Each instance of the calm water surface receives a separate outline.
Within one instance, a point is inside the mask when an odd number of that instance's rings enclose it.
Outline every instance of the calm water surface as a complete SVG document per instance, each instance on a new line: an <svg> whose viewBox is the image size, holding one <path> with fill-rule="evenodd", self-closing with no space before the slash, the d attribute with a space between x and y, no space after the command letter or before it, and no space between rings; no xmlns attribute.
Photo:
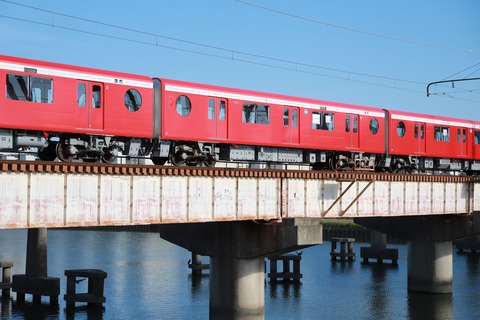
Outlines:
<svg viewBox="0 0 480 320"><path fill-rule="evenodd" d="M32 306L30 294L26 296L27 304L22 307L15 305L16 296L1 305L1 319L208 319L209 280L208 273L199 278L192 278L186 263L191 257L189 252L163 240L155 233L59 230L50 229L48 233L48 275L61 278L61 293L58 307L53 309L48 305L49 299L43 297L41 306ZM265 319L480 319L480 255L454 253L454 293L437 295L431 294L412 294L407 292L406 245L388 245L399 249L398 266L369 264L363 265L359 256L360 247L369 245L364 243L355 243L354 248L357 255L357 261L346 263L332 263L329 258L330 246L328 241L322 245L304 249L301 264L303 278L300 284L272 284L267 281L265 287ZM92 312L78 303L73 314L66 314L64 297L66 286L65 269L97 268L108 272L104 294L107 300L102 311ZM0 260L9 260L14 262L13 274L24 274L27 230L1 230L0 235ZM86 280L77 285L77 292L86 292ZM209 263L205 257L203 263Z"/></svg>

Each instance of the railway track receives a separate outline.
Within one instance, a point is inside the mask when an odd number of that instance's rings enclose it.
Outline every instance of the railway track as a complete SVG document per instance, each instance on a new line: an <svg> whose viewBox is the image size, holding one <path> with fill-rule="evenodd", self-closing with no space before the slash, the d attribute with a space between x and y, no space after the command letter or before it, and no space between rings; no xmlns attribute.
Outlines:
<svg viewBox="0 0 480 320"><path fill-rule="evenodd" d="M385 173L363 172L348 172L293 170L232 168L188 167L159 166L147 165L91 163L30 161L10 160L4 160L0 162L0 172L57 173L91 174L131 175L184 176L237 177L268 178L311 179L323 179L328 180L351 181L355 180L360 181L401 181L424 182L471 182L480 183L480 177L445 175L419 174L401 174Z"/></svg>

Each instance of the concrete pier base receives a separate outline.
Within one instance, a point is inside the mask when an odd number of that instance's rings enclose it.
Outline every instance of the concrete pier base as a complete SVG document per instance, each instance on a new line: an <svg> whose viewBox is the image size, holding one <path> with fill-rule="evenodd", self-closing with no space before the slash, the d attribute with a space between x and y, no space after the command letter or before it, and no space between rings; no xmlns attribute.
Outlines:
<svg viewBox="0 0 480 320"><path fill-rule="evenodd" d="M270 271L268 277L271 282L275 282L280 279L284 281L293 281L299 283L302 276L300 270L301 254L285 254L269 257L268 259L270 263ZM278 269L277 262L281 262L283 269L280 273Z"/></svg>
<svg viewBox="0 0 480 320"><path fill-rule="evenodd" d="M452 241L443 242L423 241L408 241L408 290L418 292L441 293L452 293L453 271L452 248Z"/></svg>
<svg viewBox="0 0 480 320"><path fill-rule="evenodd" d="M243 320L264 319L264 286L258 284L263 284L265 275L264 272L265 265L264 258L246 259L242 259L223 257L211 257L210 284L210 319L241 319Z"/></svg>
<svg viewBox="0 0 480 320"><path fill-rule="evenodd" d="M382 263L386 260L391 260L392 264L396 265L398 260L398 249L390 249L386 247L387 243L387 235L383 233L373 230L371 230L371 247L360 247L360 255L364 263L368 263L370 259L376 259L378 263Z"/></svg>

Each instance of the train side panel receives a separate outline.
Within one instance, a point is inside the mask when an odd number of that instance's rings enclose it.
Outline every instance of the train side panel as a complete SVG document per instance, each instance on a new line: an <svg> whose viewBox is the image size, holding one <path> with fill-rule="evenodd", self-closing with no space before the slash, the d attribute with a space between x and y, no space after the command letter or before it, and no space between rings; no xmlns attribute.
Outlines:
<svg viewBox="0 0 480 320"><path fill-rule="evenodd" d="M383 153L385 149L384 143L385 139L385 118L383 112L378 109L356 106L326 103L322 107L318 108L304 109L301 116L302 122L301 135L304 146L312 149L333 150L349 152Z"/></svg>
<svg viewBox="0 0 480 320"><path fill-rule="evenodd" d="M144 137L152 137L152 113L153 103L152 82L150 78L146 77L39 61L5 56L0 56L0 128L5 128L41 131Z"/></svg>
<svg viewBox="0 0 480 320"><path fill-rule="evenodd" d="M469 159L473 157L473 147L474 143L473 128L473 123L470 121L451 118L394 111L390 111L389 150L390 154L445 158Z"/></svg>
<svg viewBox="0 0 480 320"><path fill-rule="evenodd" d="M321 150L339 150L347 152L360 152L383 153L385 149L385 117L381 109L341 104L258 92L195 84L186 82L162 79L164 86L162 109L162 139L191 141L218 142L222 143L297 148Z"/></svg>

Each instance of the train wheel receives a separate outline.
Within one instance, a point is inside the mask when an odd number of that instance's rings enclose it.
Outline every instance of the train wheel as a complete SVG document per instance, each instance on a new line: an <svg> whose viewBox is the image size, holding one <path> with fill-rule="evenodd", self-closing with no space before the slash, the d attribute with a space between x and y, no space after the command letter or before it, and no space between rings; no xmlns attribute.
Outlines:
<svg viewBox="0 0 480 320"><path fill-rule="evenodd" d="M171 154L170 157L170 161L172 164L176 166L180 166L185 165L185 160L184 153L182 152L176 152L178 153Z"/></svg>
<svg viewBox="0 0 480 320"><path fill-rule="evenodd" d="M53 142L49 143L47 147L42 149L38 152L38 156L40 160L45 161L54 161L57 157L56 149L57 145L56 143L51 143Z"/></svg>
<svg viewBox="0 0 480 320"><path fill-rule="evenodd" d="M109 147L111 148L105 148L101 157L101 160L106 163L108 163L110 164L115 162L118 157L118 149L114 147Z"/></svg>
<svg viewBox="0 0 480 320"><path fill-rule="evenodd" d="M212 156L207 156L207 159L205 160L204 161L205 166L210 167L215 167L216 163L216 159Z"/></svg>
<svg viewBox="0 0 480 320"><path fill-rule="evenodd" d="M66 162L70 162L73 160L75 155L68 152L68 146L61 142L59 142L58 144L57 142L56 152L57 156L61 161Z"/></svg>

